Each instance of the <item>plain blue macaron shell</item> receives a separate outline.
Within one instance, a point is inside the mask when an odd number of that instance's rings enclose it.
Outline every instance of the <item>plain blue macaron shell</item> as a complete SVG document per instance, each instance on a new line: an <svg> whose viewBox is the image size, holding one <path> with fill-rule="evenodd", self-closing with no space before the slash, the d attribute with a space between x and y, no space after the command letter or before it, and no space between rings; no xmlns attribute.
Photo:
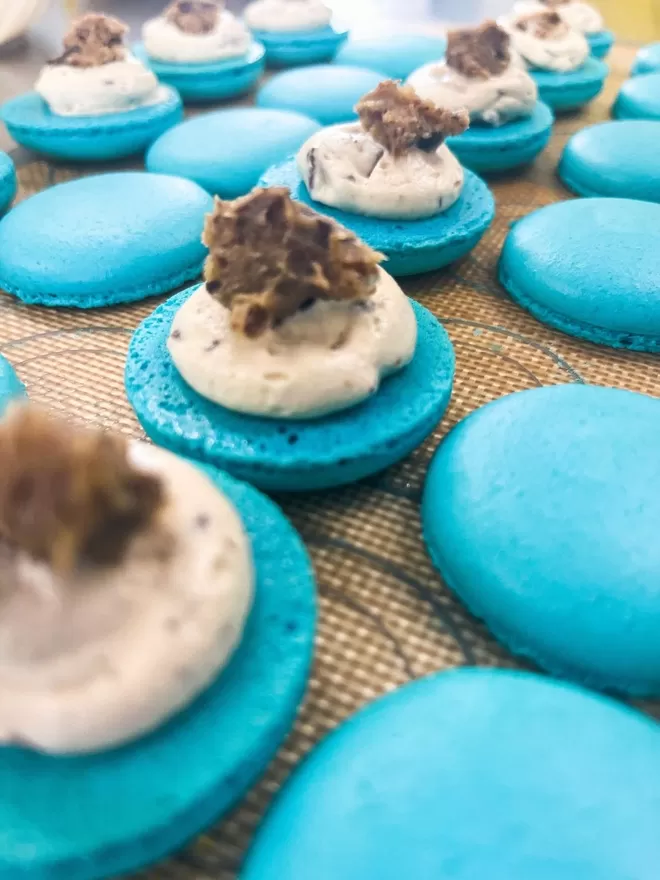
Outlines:
<svg viewBox="0 0 660 880"><path fill-rule="evenodd" d="M615 41L615 35L610 31L605 30L590 34L584 34L589 44L592 56L599 59L605 58L609 53Z"/></svg>
<svg viewBox="0 0 660 880"><path fill-rule="evenodd" d="M53 186L22 202L0 221L0 288L31 304L86 308L129 302L165 292L199 276L207 251L200 241L205 214L212 209L212 197L191 181L169 176L135 172L121 172L84 178Z"/></svg>
<svg viewBox="0 0 660 880"><path fill-rule="evenodd" d="M0 354L0 417L10 402L15 399L25 397L26 393L25 387L19 379L10 363Z"/></svg>
<svg viewBox="0 0 660 880"><path fill-rule="evenodd" d="M240 877L246 880L428 880L656 880L660 851L660 727L646 716L598 695L530 674L484 669L466 669L438 674L409 684L371 705L333 732L302 764L283 789L261 827Z"/></svg>
<svg viewBox="0 0 660 880"><path fill-rule="evenodd" d="M55 758L16 748L0 748L0 877L15 880L94 880L131 872L165 856L217 821L264 771L290 729L306 687L313 653L316 617L315 583L311 565L300 538L278 508L255 490L211 468L203 469L237 508L251 543L256 573L256 587L253 607L240 645L226 670L192 705L154 733L120 749L94 755Z"/></svg>
<svg viewBox="0 0 660 880"><path fill-rule="evenodd" d="M294 198L333 218L353 232L373 248L385 255L387 261L384 265L389 274L398 277L430 271L443 267L459 259L475 247L493 220L495 213L495 204L492 194L484 182L470 171L465 171L465 181L461 196L450 208L437 216L420 220L385 220L341 211L312 200L298 171L295 158L274 166L259 181L264 186L287 186Z"/></svg>
<svg viewBox="0 0 660 880"><path fill-rule="evenodd" d="M514 652L527 656L552 673L577 680L586 685L643 696L660 695L660 544L656 538L660 512L660 456L651 440L660 430L660 400L627 391L596 386L564 385L526 391L504 397L469 415L442 443L431 464L425 488L422 517L426 542L433 560L449 586Z"/></svg>
<svg viewBox="0 0 660 880"><path fill-rule="evenodd" d="M571 200L544 207L516 222L506 239L499 265L500 281L516 301L541 321L572 335L609 346L644 351L660 351L660 251L657 234L660 224L660 205L628 199L593 198Z"/></svg>
<svg viewBox="0 0 660 880"><path fill-rule="evenodd" d="M324 126L353 120L357 118L354 108L362 96L375 88L382 78L377 72L361 68L335 65L317 65L308 67L301 67L277 74L264 84L257 95L256 102L259 107L282 109L301 113L319 121Z"/></svg>
<svg viewBox="0 0 660 880"><path fill-rule="evenodd" d="M559 175L568 188L582 196L601 196L626 198L660 202L660 121L638 120L623 120L603 123L587 127L572 136L565 148L559 166Z"/></svg>
<svg viewBox="0 0 660 880"><path fill-rule="evenodd" d="M313 64L332 61L341 45L348 39L348 30L337 29L330 25L310 31L282 32L272 32L257 30L252 31L254 36L265 46L267 63L271 66L282 67Z"/></svg>
<svg viewBox="0 0 660 880"><path fill-rule="evenodd" d="M141 43L136 44L133 49L135 55L151 68L160 81L168 84L177 90L182 97L189 101L200 101L226 100L249 92L263 73L265 65L265 50L262 44L253 42L246 56L222 61L193 64L164 62L150 57Z"/></svg>
<svg viewBox="0 0 660 880"><path fill-rule="evenodd" d="M416 69L426 64L443 59L446 48L446 39L442 36L404 33L350 40L339 50L335 60L337 64L361 67L373 70L385 77L404 80Z"/></svg>
<svg viewBox="0 0 660 880"><path fill-rule="evenodd" d="M129 347L125 376L127 396L147 434L160 445L179 453L214 464L241 478L268 490L301 491L350 483L381 470L406 456L433 431L449 403L454 375L454 352L446 332L433 316L419 304L413 303L418 323L418 343L412 363L384 381L375 395L363 404L314 420L287 420L252 417L230 411L200 396L181 379L167 351L167 340L174 315L193 289L174 296L160 306L138 327Z"/></svg>
<svg viewBox="0 0 660 880"><path fill-rule="evenodd" d="M554 118L552 111L549 107L538 101L531 116L526 118L512 121L498 127L474 124L461 135L447 138L447 145L465 167L477 172L494 172L507 170L533 161L546 146L550 140Z"/></svg>
<svg viewBox="0 0 660 880"><path fill-rule="evenodd" d="M660 71L636 76L626 81L621 88L612 109L613 116L618 119L643 119L660 121Z"/></svg>
<svg viewBox="0 0 660 880"><path fill-rule="evenodd" d="M13 200L17 190L17 179L14 164L10 157L5 153L0 151L0 213L3 213L10 205Z"/></svg>
<svg viewBox="0 0 660 880"><path fill-rule="evenodd" d="M247 193L254 187L265 170L274 163L280 161L295 151L320 128L319 124L308 117L289 111L254 108L232 108L194 117L167 132L152 145L146 157L146 166L149 171L181 176L192 180L211 193L226 199L234 199Z"/></svg>
<svg viewBox="0 0 660 880"><path fill-rule="evenodd" d="M656 42L648 45L639 50L636 56L634 64L631 72L633 76L648 73L660 72L660 42Z"/></svg>
<svg viewBox="0 0 660 880"><path fill-rule="evenodd" d="M143 151L166 130L181 121L183 114L181 99L175 90L169 89L167 98L160 103L123 112L96 116L60 116L52 113L41 97L34 92L12 99L1 106L0 115L12 137L22 146L56 158L78 161L102 161L126 157Z"/></svg>
<svg viewBox="0 0 660 880"><path fill-rule="evenodd" d="M574 71L564 73L531 69L530 74L535 80L539 90L539 99L558 112L579 108L592 100L601 92L609 71L607 64L595 57L590 57L580 68Z"/></svg>

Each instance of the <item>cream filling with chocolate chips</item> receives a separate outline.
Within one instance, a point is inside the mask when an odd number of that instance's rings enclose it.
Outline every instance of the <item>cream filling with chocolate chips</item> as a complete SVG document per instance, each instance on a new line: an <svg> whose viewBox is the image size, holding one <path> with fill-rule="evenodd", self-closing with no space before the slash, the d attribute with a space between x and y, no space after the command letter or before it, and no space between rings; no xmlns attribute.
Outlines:
<svg viewBox="0 0 660 880"><path fill-rule="evenodd" d="M215 13L207 22L203 18L195 19L196 3L182 1L171 6L163 15L146 22L143 28L143 40L147 53L154 59L172 63L202 63L240 57L246 55L253 40L246 26L231 13L214 4L202 4L215 8ZM172 11L180 12L178 16L172 15Z"/></svg>
<svg viewBox="0 0 660 880"><path fill-rule="evenodd" d="M244 16L247 24L251 29L277 33L313 31L328 26L332 19L332 10L319 0L256 0L246 7Z"/></svg>
<svg viewBox="0 0 660 880"><path fill-rule="evenodd" d="M604 27L604 21L600 12L590 4L571 0L567 2L553 3L540 0L519 0L513 7L514 15L526 15L546 11L550 8L559 13L561 17L571 28L585 34L593 34L602 31Z"/></svg>

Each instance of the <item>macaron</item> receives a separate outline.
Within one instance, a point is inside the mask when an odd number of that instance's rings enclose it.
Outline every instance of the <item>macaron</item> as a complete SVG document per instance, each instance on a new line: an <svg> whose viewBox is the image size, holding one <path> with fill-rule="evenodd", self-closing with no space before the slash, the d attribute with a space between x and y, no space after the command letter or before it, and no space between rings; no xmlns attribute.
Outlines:
<svg viewBox="0 0 660 880"><path fill-rule="evenodd" d="M602 196L626 198L660 202L660 155L658 151L658 140L660 136L660 118L658 121L638 120L627 120L601 123L584 128L571 137L564 149L558 169L560 178L569 189L581 196Z"/></svg>
<svg viewBox="0 0 660 880"><path fill-rule="evenodd" d="M643 119L660 121L660 72L637 75L626 81L622 86L618 94L612 109L612 115L618 119Z"/></svg>
<svg viewBox="0 0 660 880"><path fill-rule="evenodd" d="M240 516L251 545L256 576L254 601L240 647L214 683L184 711L149 735L113 751L79 756L53 757L24 748L0 748L0 876L36 880L51 878L89 880L132 873L176 850L227 812L264 771L291 727L307 684L313 650L316 615L315 584L310 562L299 537L276 506L253 489L211 468L202 469L228 498Z"/></svg>
<svg viewBox="0 0 660 880"><path fill-rule="evenodd" d="M0 355L0 417L3 414L6 408L13 400L22 398L26 396L26 391L25 387L16 374L12 366L6 358Z"/></svg>
<svg viewBox="0 0 660 880"><path fill-rule="evenodd" d="M0 150L0 213L3 213L10 205L16 195L17 187L17 179L14 164L11 158L5 153Z"/></svg>
<svg viewBox="0 0 660 880"><path fill-rule="evenodd" d="M308 31L277 32L252 29L253 37L264 45L266 53L266 61L269 66L281 68L324 63L332 61L339 49L348 37L348 30L329 26Z"/></svg>
<svg viewBox="0 0 660 880"><path fill-rule="evenodd" d="M202 102L231 99L250 92L262 75L265 65L265 49L261 43L254 41L246 56L220 61L200 63L175 63L161 61L150 57L142 43L134 44L133 53L150 68L160 81L174 88L184 100L191 102Z"/></svg>
<svg viewBox="0 0 660 880"><path fill-rule="evenodd" d="M660 223L660 205L630 199L594 198L565 201L544 207L515 222L506 238L499 265L499 279L514 300L540 321L568 334L610 347L655 352L660 351L660 300L658 296L658 279L660 275L660 252L655 244Z"/></svg>
<svg viewBox="0 0 660 880"><path fill-rule="evenodd" d="M29 304L87 308L131 302L171 290L200 275L206 251L200 240L205 215L212 207L212 197L194 182L177 177L139 172L120 172L87 177L56 185L23 201L0 221L0 288Z"/></svg>
<svg viewBox="0 0 660 880"><path fill-rule="evenodd" d="M643 47L637 52L631 72L632 76L649 73L660 72L660 42L656 42Z"/></svg>
<svg viewBox="0 0 660 880"><path fill-rule="evenodd" d="M263 85L257 94L256 103L258 107L281 109L301 113L316 120L324 126L356 119L355 105L363 95L376 87L382 78L380 74L365 68L336 65L316 65L282 72L274 76Z"/></svg>
<svg viewBox="0 0 660 880"><path fill-rule="evenodd" d="M169 130L151 146L146 157L146 166L149 171L180 176L194 181L210 193L231 200L249 192L270 165L285 158L300 147L320 126L313 119L291 111L243 107L222 110L196 116Z"/></svg>
<svg viewBox="0 0 660 880"><path fill-rule="evenodd" d="M436 61L443 57L446 49L446 38L440 35L405 33L392 33L384 35L379 35L349 40L340 48L334 63L374 70L385 78L406 80L411 73L422 65Z"/></svg>
<svg viewBox="0 0 660 880"><path fill-rule="evenodd" d="M60 159L91 162L118 159L142 152L165 131L183 119L182 100L174 89L163 87L163 99L158 103L126 111L98 116L63 116L52 113L43 99L34 91L8 101L0 107L0 117L14 140L23 146L40 153Z"/></svg>
<svg viewBox="0 0 660 880"><path fill-rule="evenodd" d="M125 372L126 393L142 426L154 442L170 450L215 465L266 490L292 492L327 488L355 481L382 470L409 454L433 431L449 403L455 368L454 352L446 332L432 314L417 303L413 303L419 333L412 362L384 380L375 395L359 405L311 420L257 417L228 410L199 395L181 378L166 347L174 316L195 287L166 301L140 324L130 343Z"/></svg>
<svg viewBox="0 0 660 880"><path fill-rule="evenodd" d="M314 880L397 880L401 877L506 880L605 880L655 880L660 853L657 830L660 813L660 727L652 720L626 706L578 688L530 674L475 668L440 673L411 683L378 700L334 731L313 751L284 786L260 828L240 876L241 880L308 880L312 864Z"/></svg>
<svg viewBox="0 0 660 880"><path fill-rule="evenodd" d="M608 55L615 41L615 37L614 32L607 30L597 32L584 34L590 47L591 55L596 58L603 59Z"/></svg>
<svg viewBox="0 0 660 880"><path fill-rule="evenodd" d="M531 69L530 73L538 85L540 100L556 111L566 111L580 108L594 99L602 90L610 68L601 60L592 56L577 70L564 73L553 71Z"/></svg>

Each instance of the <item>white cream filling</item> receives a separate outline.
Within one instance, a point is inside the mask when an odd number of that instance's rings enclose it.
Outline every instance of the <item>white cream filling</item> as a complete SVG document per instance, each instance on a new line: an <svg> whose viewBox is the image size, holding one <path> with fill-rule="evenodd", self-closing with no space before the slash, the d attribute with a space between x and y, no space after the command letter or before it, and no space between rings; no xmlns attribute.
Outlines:
<svg viewBox="0 0 660 880"><path fill-rule="evenodd" d="M155 75L134 56L128 53L124 59L95 67L83 68L63 64L49 65L43 68L34 88L46 102L53 113L63 116L91 116L120 112L158 103L164 100L170 92L160 86Z"/></svg>
<svg viewBox="0 0 660 880"><path fill-rule="evenodd" d="M589 45L584 35L578 31L570 29L567 34L557 39L541 39L527 31L523 31L515 27L515 18L500 20L500 24L511 35L513 47L531 68L559 72L569 72L577 69L582 66L590 54Z"/></svg>
<svg viewBox="0 0 660 880"><path fill-rule="evenodd" d="M410 302L393 278L382 271L377 289L365 304L334 301L318 301L257 339L249 339L231 329L230 311L212 298L203 285L182 305L173 322L168 348L176 368L187 383L202 396L231 410L269 417L314 418L358 404L376 393L382 379L410 362L414 353L417 335L416 319Z"/></svg>
<svg viewBox="0 0 660 880"><path fill-rule="evenodd" d="M228 11L221 11L216 26L211 32L203 34L192 34L186 33L163 17L154 18L146 22L143 28L143 42L148 55L157 60L174 63L201 63L239 57L248 53L252 37L244 24Z"/></svg>
<svg viewBox="0 0 660 880"><path fill-rule="evenodd" d="M396 158L387 152L364 131L358 122L328 127L314 134L302 147L297 156L298 169L314 201L349 212L386 219L419 219L436 215L448 209L460 196L464 179L463 168L445 144L430 152L413 149Z"/></svg>
<svg viewBox="0 0 660 880"><path fill-rule="evenodd" d="M536 0L519 0L513 7L514 15L524 15L551 10L558 12L562 19L572 28L582 33L591 34L602 31L604 27L603 17L597 9L587 3L576 1L554 7L550 7Z"/></svg>
<svg viewBox="0 0 660 880"><path fill-rule="evenodd" d="M162 531L135 536L124 559L116 567L79 570L60 585L49 568L25 557L20 560L16 584L4 584L0 594L0 743L24 745L49 753L81 753L113 747L148 732L186 705L215 679L238 645L252 601L254 576L249 542L235 508L198 468L156 447L135 443L129 451L135 465L158 474L164 481L168 503L162 515Z"/></svg>
<svg viewBox="0 0 660 880"><path fill-rule="evenodd" d="M538 96L538 88L519 58L514 58L504 72L486 80L466 77L443 62L433 62L423 66L411 74L408 81L420 97L430 101L440 108L457 109L464 107L469 111L471 121L497 126L519 118L529 117L533 112Z"/></svg>
<svg viewBox="0 0 660 880"><path fill-rule="evenodd" d="M323 28L330 24L332 17L332 12L321 0L257 0L247 6L244 14L245 22L251 29L269 32L298 32L315 30Z"/></svg>

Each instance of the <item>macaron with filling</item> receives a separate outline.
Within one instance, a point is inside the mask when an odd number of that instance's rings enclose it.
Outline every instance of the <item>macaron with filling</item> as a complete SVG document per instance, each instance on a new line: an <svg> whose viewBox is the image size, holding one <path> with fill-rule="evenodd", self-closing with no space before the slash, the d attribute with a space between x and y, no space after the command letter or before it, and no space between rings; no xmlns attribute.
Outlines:
<svg viewBox="0 0 660 880"><path fill-rule="evenodd" d="M244 20L256 39L265 46L267 63L274 67L287 67L322 63L331 61L348 37L348 31L334 23L332 10L321 0L254 0L245 7Z"/></svg>
<svg viewBox="0 0 660 880"><path fill-rule="evenodd" d="M519 0L514 5L513 10L515 14L526 14L544 12L549 10L556 11L569 26L584 35L589 45L592 56L601 59L606 57L614 44L615 40L614 34L605 28L603 17L599 10L594 6L581 0Z"/></svg>

